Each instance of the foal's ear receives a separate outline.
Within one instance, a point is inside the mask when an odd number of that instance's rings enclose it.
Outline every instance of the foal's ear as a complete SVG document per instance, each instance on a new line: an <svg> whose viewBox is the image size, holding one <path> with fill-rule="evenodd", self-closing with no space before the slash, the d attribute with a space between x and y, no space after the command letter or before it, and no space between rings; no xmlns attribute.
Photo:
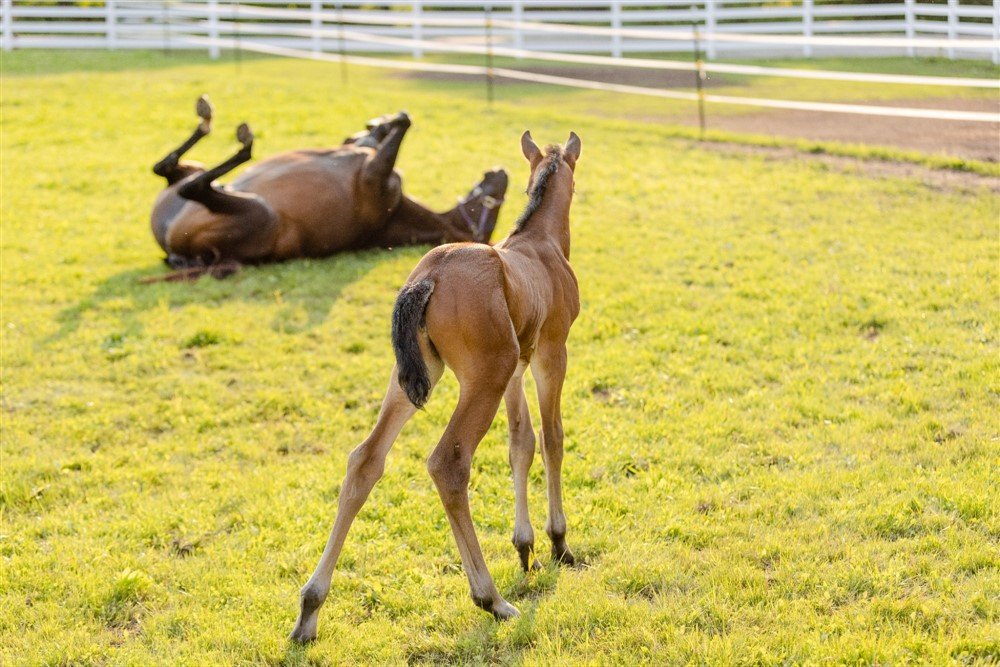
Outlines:
<svg viewBox="0 0 1000 667"><path fill-rule="evenodd" d="M526 130L521 137L521 143L522 153L529 162L533 169L543 157L540 150L533 140L530 134L530 130Z"/></svg>
<svg viewBox="0 0 1000 667"><path fill-rule="evenodd" d="M578 135L571 131L570 136L564 147L563 158L569 165L571 168L575 169L575 165L581 154L582 146L581 141Z"/></svg>

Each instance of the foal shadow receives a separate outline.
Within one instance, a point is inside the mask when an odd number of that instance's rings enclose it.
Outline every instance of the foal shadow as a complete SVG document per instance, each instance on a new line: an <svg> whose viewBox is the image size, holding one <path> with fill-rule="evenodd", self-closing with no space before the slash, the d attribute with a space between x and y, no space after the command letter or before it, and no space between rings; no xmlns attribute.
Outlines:
<svg viewBox="0 0 1000 667"><path fill-rule="evenodd" d="M220 280L206 275L193 282L142 282L162 275L167 269L153 266L125 271L107 278L88 296L56 314L58 329L44 341L48 344L54 344L74 334L91 314L118 317L120 329L131 334L142 334L144 327L143 313L158 308L178 309L191 305L210 305L236 301L248 304L268 305L271 318L268 324L272 330L291 334L304 332L322 324L327 320L335 303L347 287L364 279L381 265L412 254L414 260L406 265L411 266L426 248L410 248L388 251L379 249L344 253L322 260L297 260L283 263L244 267L235 274ZM406 273L400 272L400 283Z"/></svg>

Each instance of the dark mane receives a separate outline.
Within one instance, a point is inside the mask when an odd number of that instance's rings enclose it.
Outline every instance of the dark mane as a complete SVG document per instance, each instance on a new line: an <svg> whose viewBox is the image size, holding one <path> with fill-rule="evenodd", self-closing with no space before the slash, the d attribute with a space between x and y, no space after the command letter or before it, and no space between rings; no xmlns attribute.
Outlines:
<svg viewBox="0 0 1000 667"><path fill-rule="evenodd" d="M514 234L521 231L524 225L537 211L541 204L546 191L548 180L558 169L563 159L563 148L558 145L550 145L545 148L545 156L542 163L539 167L536 179L529 193L529 201L525 209L515 222Z"/></svg>

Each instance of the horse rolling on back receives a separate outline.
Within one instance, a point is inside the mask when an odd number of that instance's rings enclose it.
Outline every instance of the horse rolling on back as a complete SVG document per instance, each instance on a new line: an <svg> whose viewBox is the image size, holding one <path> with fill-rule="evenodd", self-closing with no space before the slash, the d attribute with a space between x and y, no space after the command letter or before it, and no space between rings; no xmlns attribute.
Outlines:
<svg viewBox="0 0 1000 667"><path fill-rule="evenodd" d="M500 168L485 173L481 182L453 209L436 214L402 193L402 180L394 167L403 138L412 121L404 112L371 122L367 131L350 137L336 148L292 151L273 156L248 169L228 186L220 186L214 181L250 159L254 135L245 123L237 129L237 139L242 145L235 155L210 170L179 158L211 130L213 109L204 96L196 104L201 121L190 138L153 167L168 183L155 202L150 221L155 239L167 254L167 263L178 269L210 266L225 262L258 263L305 257L325 257L344 250L464 241L489 241L507 186L507 174Z"/></svg>
<svg viewBox="0 0 1000 667"><path fill-rule="evenodd" d="M428 252L411 273L397 299L392 320L392 339L396 361L376 424L368 437L350 454L334 526L315 572L300 592L300 614L290 638L305 642L316 637L319 610L328 595L332 574L352 522L384 469L385 458L405 423L424 405L446 366L454 371L460 386L459 402L440 440L427 462L450 522L475 604L502 619L518 616L518 611L498 593L481 551L469 509L468 488L473 454L489 427L503 398L510 423L509 458L513 473L515 502L513 542L525 570L540 567L534 557L534 533L528 516L527 479L536 447L522 378L529 365L537 386L541 418L541 448L545 463L549 507L546 531L551 539L553 559L567 565L575 562L565 540L566 521L562 506L561 473L563 442L560 401L567 362L566 338L580 308L578 284L569 262L570 246L569 214L574 185L574 170L582 149L580 139L573 132L564 147L552 145L541 151L526 131L521 140L522 151L530 164L529 203L509 237L494 246L465 243L444 245Z"/></svg>

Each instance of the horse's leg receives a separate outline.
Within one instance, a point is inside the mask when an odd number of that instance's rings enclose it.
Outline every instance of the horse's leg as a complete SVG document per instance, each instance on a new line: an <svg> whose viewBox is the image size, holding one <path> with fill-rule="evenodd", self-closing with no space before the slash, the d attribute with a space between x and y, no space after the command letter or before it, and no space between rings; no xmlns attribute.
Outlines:
<svg viewBox="0 0 1000 667"><path fill-rule="evenodd" d="M509 425L509 460L513 477L515 496L515 523L512 542L518 553L524 570L538 569L540 566L534 556L534 534L529 518L527 495L528 473L535 453L535 440L523 385L523 366L519 365L518 370L510 380L504 395Z"/></svg>
<svg viewBox="0 0 1000 667"><path fill-rule="evenodd" d="M488 429L496 413L506 385L514 368L514 364L493 363L491 358L484 360L475 373L459 376L460 396L458 405L441 439L428 460L428 468L437 488L450 523L470 586L472 598L479 607L501 619L518 616L517 609L501 597L488 570L475 530L469 506L468 489L473 453ZM505 357L500 353L495 360L499 362Z"/></svg>
<svg viewBox="0 0 1000 667"><path fill-rule="evenodd" d="M369 436L349 455L347 472L339 494L337 515L329 538L316 569L300 593L300 615L289 638L302 643L316 638L318 613L329 592L332 574L351 524L366 500L372 488L383 473L385 459L400 431L417 410L403 392L397 379L397 371L394 367L376 424ZM444 367L439 360L426 358L432 386L441 376Z"/></svg>
<svg viewBox="0 0 1000 667"><path fill-rule="evenodd" d="M532 374L537 387L542 424L541 436L541 448L546 470L549 512L546 524L546 531L552 542L552 555L558 562L573 566L575 560L565 541L566 521L562 506L561 471L563 456L563 431L561 417L561 393L566 370L567 357L565 343L554 344L540 344L531 364Z"/></svg>
<svg viewBox="0 0 1000 667"><path fill-rule="evenodd" d="M232 157L213 168L205 171L185 182L178 189L178 194L183 198L198 202L214 213L230 214L243 212L246 208L248 199L256 202L257 198L245 193L227 191L213 185L214 181L252 158L253 133L245 122L237 128L237 139L243 145Z"/></svg>
<svg viewBox="0 0 1000 667"><path fill-rule="evenodd" d="M213 108L205 96L201 96L196 103L196 112L202 120L189 138L176 149L171 152L160 161L154 165L153 172L157 175L163 177L168 181L168 185L172 185L187 176L200 170L198 166L179 163L180 158L202 138L210 133L213 113Z"/></svg>
<svg viewBox="0 0 1000 667"><path fill-rule="evenodd" d="M392 128L378 146L374 154L366 161L362 171L362 176L368 184L381 184L387 180L393 171L404 136L411 124L410 118L404 113L403 112L387 124Z"/></svg>

